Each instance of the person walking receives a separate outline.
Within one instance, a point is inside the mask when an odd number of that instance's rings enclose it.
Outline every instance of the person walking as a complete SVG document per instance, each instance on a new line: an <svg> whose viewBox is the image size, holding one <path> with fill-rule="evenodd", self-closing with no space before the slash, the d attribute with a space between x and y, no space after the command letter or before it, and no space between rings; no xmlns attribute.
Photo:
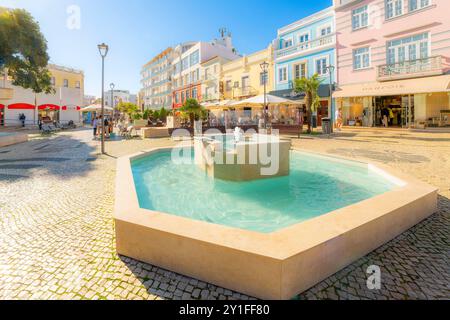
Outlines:
<svg viewBox="0 0 450 320"><path fill-rule="evenodd" d="M96 116L93 121L93 131L94 139L96 138L97 134L97 129L98 121Z"/></svg>

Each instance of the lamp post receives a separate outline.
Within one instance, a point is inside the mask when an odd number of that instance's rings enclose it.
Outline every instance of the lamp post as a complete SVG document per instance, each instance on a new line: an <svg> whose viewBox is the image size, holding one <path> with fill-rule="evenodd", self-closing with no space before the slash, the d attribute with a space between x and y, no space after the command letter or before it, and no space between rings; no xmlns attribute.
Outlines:
<svg viewBox="0 0 450 320"><path fill-rule="evenodd" d="M263 76L264 92L264 129L268 130L267 129L267 112L268 114L267 105L267 93L266 95L267 82L268 76L267 76L269 65L269 63L265 61L264 62L260 64L260 66L263 72Z"/></svg>
<svg viewBox="0 0 450 320"><path fill-rule="evenodd" d="M100 54L102 58L102 97L101 118L101 150L102 154L105 154L105 149L104 122L104 109L105 103L104 98L105 100L104 89L104 60L108 52L109 48L105 43L103 43L97 46Z"/></svg>
<svg viewBox="0 0 450 320"><path fill-rule="evenodd" d="M333 100L332 96L333 90L333 82L332 80L333 74L335 70L335 66L331 65L326 66L326 69L329 74L329 82L330 100L330 119L333 119L335 120L331 122L331 133L333 130L333 122L334 124L336 120L332 114L333 110Z"/></svg>

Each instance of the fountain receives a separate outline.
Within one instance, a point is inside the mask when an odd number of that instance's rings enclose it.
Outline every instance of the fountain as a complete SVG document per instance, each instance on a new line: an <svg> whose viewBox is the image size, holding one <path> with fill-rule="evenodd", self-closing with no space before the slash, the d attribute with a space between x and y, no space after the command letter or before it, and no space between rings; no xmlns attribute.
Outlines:
<svg viewBox="0 0 450 320"><path fill-rule="evenodd" d="M291 144L289 140L282 140L279 136L259 134L253 133L254 134L243 135L241 129L237 127L232 134L219 135L211 134L195 137L194 141L195 163L211 177L217 179L232 181L250 181L260 179L264 179L289 175L290 159L289 153L290 153Z"/></svg>

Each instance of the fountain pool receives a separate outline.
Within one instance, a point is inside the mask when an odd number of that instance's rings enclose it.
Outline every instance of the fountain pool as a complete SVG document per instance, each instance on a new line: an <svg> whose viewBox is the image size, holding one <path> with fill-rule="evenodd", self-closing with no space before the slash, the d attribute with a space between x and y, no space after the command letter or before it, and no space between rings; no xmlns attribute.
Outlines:
<svg viewBox="0 0 450 320"><path fill-rule="evenodd" d="M288 299L304 291L399 235L435 212L437 207L437 189L398 172L381 164L366 163L291 150L289 175L249 181L230 181L213 178L194 163L173 164L170 157L171 147L146 151L119 159L117 167L115 206L114 214L117 252L122 255L262 299Z"/></svg>
<svg viewBox="0 0 450 320"><path fill-rule="evenodd" d="M133 175L140 206L145 209L163 212L197 220L258 232L269 233L376 196L394 189L397 185L361 163L339 160L333 158L292 151L290 157L290 172L289 176L261 180L237 182L214 179L194 164L174 164L171 160L171 151L164 151L131 162ZM190 149L185 150L191 154Z"/></svg>

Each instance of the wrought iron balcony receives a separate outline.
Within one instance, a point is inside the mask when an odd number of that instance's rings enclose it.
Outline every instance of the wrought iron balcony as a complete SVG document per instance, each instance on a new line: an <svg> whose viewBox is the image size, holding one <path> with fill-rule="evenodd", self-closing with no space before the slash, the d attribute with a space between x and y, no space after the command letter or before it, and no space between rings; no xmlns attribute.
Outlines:
<svg viewBox="0 0 450 320"><path fill-rule="evenodd" d="M213 93L215 94L202 95L202 102L206 102L220 100L220 94L218 93Z"/></svg>
<svg viewBox="0 0 450 320"><path fill-rule="evenodd" d="M237 87L233 88L233 98L235 98L251 96L257 95L259 92L254 88L250 86L245 86L247 87Z"/></svg>
<svg viewBox="0 0 450 320"><path fill-rule="evenodd" d="M377 81L386 81L402 79L422 77L427 76L440 75L444 73L444 67L442 61L442 56L435 56L431 57L414 60L391 64L387 64L378 66Z"/></svg>
<svg viewBox="0 0 450 320"><path fill-rule="evenodd" d="M308 53L312 51L334 45L336 42L336 38L335 34L331 34L308 42L301 43L294 46L289 47L277 50L275 53L275 58L278 59L282 58L296 54L303 53Z"/></svg>

